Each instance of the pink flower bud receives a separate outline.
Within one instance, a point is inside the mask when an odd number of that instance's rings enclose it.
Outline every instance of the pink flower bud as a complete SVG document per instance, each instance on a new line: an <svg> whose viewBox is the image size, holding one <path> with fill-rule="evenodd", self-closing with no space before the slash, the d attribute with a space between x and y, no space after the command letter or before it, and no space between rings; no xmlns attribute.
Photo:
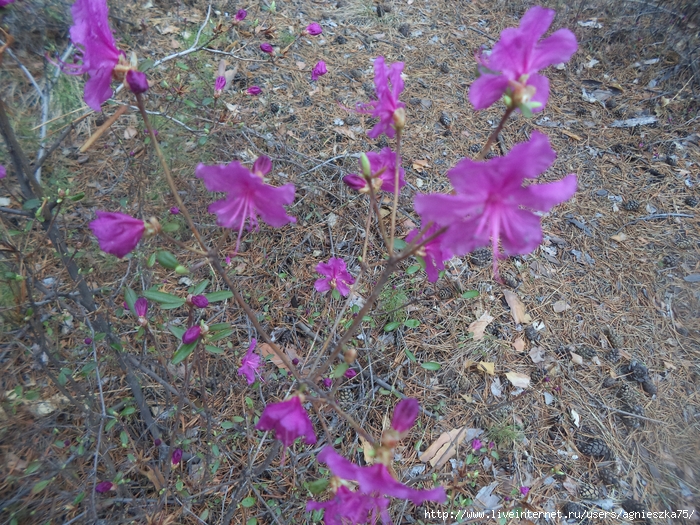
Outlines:
<svg viewBox="0 0 700 525"><path fill-rule="evenodd" d="M530 488L525 486L521 486L519 490L520 490L521 495L526 496L527 496L530 490Z"/></svg>
<svg viewBox="0 0 700 525"><path fill-rule="evenodd" d="M129 88L134 94L140 94L146 92L149 88L148 80L145 73L136 70L130 69L126 75L126 81Z"/></svg>
<svg viewBox="0 0 700 525"><path fill-rule="evenodd" d="M314 22L308 25L305 30L306 33L311 36L316 36L321 34L322 32L322 28L319 24Z"/></svg>
<svg viewBox="0 0 700 525"><path fill-rule="evenodd" d="M89 345L92 343L92 338L88 337L84 339L84 344Z"/></svg>
<svg viewBox="0 0 700 525"><path fill-rule="evenodd" d="M274 54L274 49L271 44L265 42L261 44L260 45L260 49L265 53L272 55Z"/></svg>
<svg viewBox="0 0 700 525"><path fill-rule="evenodd" d="M333 380L330 378L324 378L323 380L323 384L325 388L329 389L331 388L333 384Z"/></svg>
<svg viewBox="0 0 700 525"><path fill-rule="evenodd" d="M292 364L297 367L300 362L299 358L295 358L292 360Z"/></svg>
<svg viewBox="0 0 700 525"><path fill-rule="evenodd" d="M247 94L252 96L256 96L261 94L262 93L262 89L260 87L256 86L252 86L247 89Z"/></svg>
<svg viewBox="0 0 700 525"><path fill-rule="evenodd" d="M350 368L349 369L345 371L344 375L347 379L351 379L357 376L357 372L354 369Z"/></svg>
<svg viewBox="0 0 700 525"><path fill-rule="evenodd" d="M112 482L108 481L105 481L98 483L95 488L95 491L99 493L105 493L113 489L114 486Z"/></svg>
<svg viewBox="0 0 700 525"><path fill-rule="evenodd" d="M198 308L206 308L209 304L209 302L207 298L203 295L194 295L196 296L192 296L191 301L194 306Z"/></svg>
<svg viewBox="0 0 700 525"><path fill-rule="evenodd" d="M145 231L145 225L143 221L118 212L107 212L96 210L97 219L91 222L89 226L97 238L102 251L112 254L120 258L122 258L133 250L137 245L141 239Z"/></svg>
<svg viewBox="0 0 700 525"><path fill-rule="evenodd" d="M199 325L195 325L187 329L187 330L183 335L182 340L183 344L188 344L195 343L201 335L201 328Z"/></svg>
<svg viewBox="0 0 700 525"><path fill-rule="evenodd" d="M367 183L364 178L357 175L352 174L346 176L342 179L345 184L352 189L358 191L362 191L367 187Z"/></svg>
<svg viewBox="0 0 700 525"><path fill-rule="evenodd" d="M471 444L472 446L473 451L478 451L482 449L483 447L483 443L478 439L474 439Z"/></svg>
<svg viewBox="0 0 700 525"><path fill-rule="evenodd" d="M162 440L160 438L156 438L154 441L154 445L158 447L159 446L162 444Z"/></svg>
<svg viewBox="0 0 700 525"><path fill-rule="evenodd" d="M252 172L256 175L263 177L271 171L272 167L272 162L270 158L261 154L255 161L252 168Z"/></svg>
<svg viewBox="0 0 700 525"><path fill-rule="evenodd" d="M175 207L171 207L170 210L169 210L172 215L178 215L180 212L179 208L174 206Z"/></svg>
<svg viewBox="0 0 700 525"><path fill-rule="evenodd" d="M182 458L183 454L183 450L178 448L173 451L171 461L173 466L179 464Z"/></svg>
<svg viewBox="0 0 700 525"><path fill-rule="evenodd" d="M411 428L415 422L420 410L418 401L412 398L408 398L400 401L395 408L391 423L391 428L401 433L405 432Z"/></svg>
<svg viewBox="0 0 700 525"><path fill-rule="evenodd" d="M215 91L220 92L225 88L226 84L226 80L225 76L218 76L215 81Z"/></svg>
<svg viewBox="0 0 700 525"><path fill-rule="evenodd" d="M0 180L5 178L7 174L6 172L6 168L2 165L0 165Z"/></svg>
<svg viewBox="0 0 700 525"><path fill-rule="evenodd" d="M238 22L240 22L244 20L247 16L247 11L244 9L240 9L242 10L238 10L235 16L235 20Z"/></svg>
<svg viewBox="0 0 700 525"><path fill-rule="evenodd" d="M134 311L138 317L145 317L147 313L148 307L148 302L146 298L141 297L135 301L134 306Z"/></svg>
<svg viewBox="0 0 700 525"><path fill-rule="evenodd" d="M324 61L319 61L315 66L312 71L312 81L316 81L319 77L324 75L327 73L327 69L326 65Z"/></svg>

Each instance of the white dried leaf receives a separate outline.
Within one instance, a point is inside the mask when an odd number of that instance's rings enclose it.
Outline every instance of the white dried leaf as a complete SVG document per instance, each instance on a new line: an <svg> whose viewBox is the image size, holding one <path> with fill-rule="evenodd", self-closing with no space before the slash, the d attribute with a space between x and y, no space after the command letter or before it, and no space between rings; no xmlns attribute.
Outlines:
<svg viewBox="0 0 700 525"><path fill-rule="evenodd" d="M572 409L571 410L571 416L573 421L577 428L578 427L580 426L580 416L576 410Z"/></svg>

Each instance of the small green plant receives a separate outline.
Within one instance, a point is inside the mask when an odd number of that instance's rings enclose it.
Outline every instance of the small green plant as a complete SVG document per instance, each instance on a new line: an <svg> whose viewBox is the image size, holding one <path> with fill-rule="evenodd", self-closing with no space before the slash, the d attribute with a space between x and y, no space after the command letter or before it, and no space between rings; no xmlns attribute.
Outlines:
<svg viewBox="0 0 700 525"><path fill-rule="evenodd" d="M523 439L523 429L516 425L511 425L504 423L499 423L490 428L487 432L488 438L500 446L508 446Z"/></svg>

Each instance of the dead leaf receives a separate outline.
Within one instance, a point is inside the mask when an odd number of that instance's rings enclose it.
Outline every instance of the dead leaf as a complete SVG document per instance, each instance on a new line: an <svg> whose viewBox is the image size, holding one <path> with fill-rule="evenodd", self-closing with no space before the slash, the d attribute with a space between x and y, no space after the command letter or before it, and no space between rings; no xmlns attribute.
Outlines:
<svg viewBox="0 0 700 525"><path fill-rule="evenodd" d="M565 311L571 308L571 307L566 301L560 300L556 301L553 305L553 309L555 313L560 313Z"/></svg>
<svg viewBox="0 0 700 525"><path fill-rule="evenodd" d="M532 360L535 364L539 363L544 362L544 360L545 352L543 348L535 346L530 350L529 355Z"/></svg>
<svg viewBox="0 0 700 525"><path fill-rule="evenodd" d="M434 467L440 468L451 458L455 455L457 445L463 442L472 440L480 436L484 430L463 427L453 429L448 432L444 432L419 456L419 460L423 462L428 462Z"/></svg>
<svg viewBox="0 0 700 525"><path fill-rule="evenodd" d="M505 374L507 379L509 380L514 387L519 388L528 388L530 385L530 378L528 375L516 372L509 372Z"/></svg>
<svg viewBox="0 0 700 525"><path fill-rule="evenodd" d="M334 131L339 134L347 137L353 140L357 139L354 133L354 132L349 129L342 127L333 127Z"/></svg>
<svg viewBox="0 0 700 525"><path fill-rule="evenodd" d="M169 26L168 26L163 29L159 29L159 32L164 35L178 32L178 28L172 25L171 25Z"/></svg>
<svg viewBox="0 0 700 525"><path fill-rule="evenodd" d="M306 64L304 62L300 61L296 61L295 63L299 70L303 70L306 68Z"/></svg>
<svg viewBox="0 0 700 525"><path fill-rule="evenodd" d="M478 363L477 368L482 371L492 376L495 374L495 363L491 362L484 362L482 361Z"/></svg>
<svg viewBox="0 0 700 525"><path fill-rule="evenodd" d="M516 324L529 324L532 320L530 316L526 311L525 306L516 294L509 290L504 290L504 296L510 308L512 316Z"/></svg>
<svg viewBox="0 0 700 525"><path fill-rule="evenodd" d="M496 397L501 397L502 395L502 391L500 378L496 377L495 377L492 382L490 386L491 393Z"/></svg>
<svg viewBox="0 0 700 525"><path fill-rule="evenodd" d="M573 352L570 352L571 356L572 362L576 364L581 365L583 364L583 357Z"/></svg>
<svg viewBox="0 0 700 525"><path fill-rule="evenodd" d="M523 352L525 348L525 342L523 338L522 337L518 337L513 343L513 345L514 349L518 352Z"/></svg>
<svg viewBox="0 0 700 525"><path fill-rule="evenodd" d="M134 138L137 134L138 133L136 129L137 128L131 127L133 126L129 126L125 128L123 136L124 136L124 139L128 140Z"/></svg>
<svg viewBox="0 0 700 525"><path fill-rule="evenodd" d="M157 468L154 470L149 466L145 466L146 470L140 469L140 472L149 479L154 486L157 491L159 491L164 488L166 484L164 476Z"/></svg>
<svg viewBox="0 0 700 525"><path fill-rule="evenodd" d="M482 487L474 498L474 502L476 506L486 510L494 509L498 506L500 502L500 497L492 495L493 490L495 489L498 484L498 481L494 481L489 485Z"/></svg>
<svg viewBox="0 0 700 525"><path fill-rule="evenodd" d="M280 369L289 370L283 362L277 355L272 348L268 343L263 343L258 346L261 356L265 359L269 354L271 357L270 361L276 365ZM288 356L290 360L298 359L299 357L295 350L293 346L288 346L284 348L284 353Z"/></svg>
<svg viewBox="0 0 700 525"><path fill-rule="evenodd" d="M571 409L571 416L573 421L577 428L578 427L580 426L580 416L575 409Z"/></svg>
<svg viewBox="0 0 700 525"><path fill-rule="evenodd" d="M28 465L27 461L22 459L18 456L13 453L14 452L9 452L6 458L6 465L10 473L15 470L22 471L26 469Z"/></svg>
<svg viewBox="0 0 700 525"><path fill-rule="evenodd" d="M364 438L365 437L360 436L360 441L362 446L365 463L368 465L374 464L375 460L375 452L374 448L371 443Z"/></svg>
<svg viewBox="0 0 700 525"><path fill-rule="evenodd" d="M174 38L170 40L170 47L173 49L179 49L181 46L180 42L179 42Z"/></svg>
<svg viewBox="0 0 700 525"><path fill-rule="evenodd" d="M473 332L473 340L476 341L483 339L485 330L489 323L490 323L495 319L488 312L484 312L478 320L472 322L468 328L468 332Z"/></svg>
<svg viewBox="0 0 700 525"><path fill-rule="evenodd" d="M579 141L583 140L582 137L579 136L566 130L562 129L561 132L567 136L575 140Z"/></svg>
<svg viewBox="0 0 700 525"><path fill-rule="evenodd" d="M620 233L612 236L611 235L611 239L616 241L618 242L622 242L628 239L628 236L623 232Z"/></svg>
<svg viewBox="0 0 700 525"><path fill-rule="evenodd" d="M412 161L412 168L416 171L420 173L422 173L425 168L429 168L430 166L427 160L426 160L417 159Z"/></svg>

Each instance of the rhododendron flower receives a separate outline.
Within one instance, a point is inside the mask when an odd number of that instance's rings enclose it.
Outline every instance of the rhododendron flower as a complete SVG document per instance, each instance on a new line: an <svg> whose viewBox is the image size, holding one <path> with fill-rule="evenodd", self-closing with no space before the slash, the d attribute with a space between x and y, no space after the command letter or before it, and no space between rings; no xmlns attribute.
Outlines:
<svg viewBox="0 0 700 525"><path fill-rule="evenodd" d="M242 375L246 378L248 385L252 385L255 381L255 376L261 363L261 357L253 352L257 343L256 339L252 338L247 352L243 358L241 365L238 369L238 376Z"/></svg>
<svg viewBox="0 0 700 525"><path fill-rule="evenodd" d="M388 147L382 149L379 153L373 152L368 152L365 154L369 162L373 186L375 190L381 190L393 193L395 192L395 172L397 155ZM369 192L367 181L362 176L355 174L349 174L343 178L344 183L350 187L364 193ZM399 189L406 185L405 178L405 172L401 165L401 159L399 155ZM362 160L360 160L360 166L362 169Z"/></svg>
<svg viewBox="0 0 700 525"><path fill-rule="evenodd" d="M340 258L332 258L326 263L320 262L315 268L315 270L326 277L316 280L314 285L315 289L320 293L326 292L332 289L337 289L341 295L346 296L350 293L349 285L354 284L355 280L347 270L344 260Z"/></svg>
<svg viewBox="0 0 700 525"><path fill-rule="evenodd" d="M312 36L316 36L321 34L323 30L322 29L322 28L319 24L314 22L314 23L309 24L305 29L305 33Z"/></svg>
<svg viewBox="0 0 700 525"><path fill-rule="evenodd" d="M89 225L98 240L100 247L104 252L112 254L120 258L122 258L129 253L135 248L145 232L145 222L125 214L117 212L108 212L96 210L97 219L89 223Z"/></svg>
<svg viewBox="0 0 700 525"><path fill-rule="evenodd" d="M196 325L191 327L186 330L182 337L182 344L188 344L195 343L199 338L201 334L201 327L198 325Z"/></svg>
<svg viewBox="0 0 700 525"><path fill-rule="evenodd" d="M170 213L174 215L178 215L180 212L179 208L174 206L169 209Z"/></svg>
<svg viewBox="0 0 700 525"><path fill-rule="evenodd" d="M7 174L6 169L3 165L0 164L0 180L5 178Z"/></svg>
<svg viewBox="0 0 700 525"><path fill-rule="evenodd" d="M226 85L226 80L225 76L217 76L215 80L215 92L217 93L221 93L225 87Z"/></svg>
<svg viewBox="0 0 700 525"><path fill-rule="evenodd" d="M258 214L264 222L274 227L280 227L290 222L296 222L295 218L286 214L284 206L293 203L295 188L291 183L276 188L266 184L262 177L271 171L271 163L267 157L261 156L256 160L253 173L236 161L226 165L218 165L208 166L200 163L195 170L196 176L203 180L208 191L228 193L226 197L209 205L208 211L217 215L217 225L239 231L235 251L238 252L242 231L247 221L249 230L258 229Z"/></svg>
<svg viewBox="0 0 700 525"><path fill-rule="evenodd" d="M271 55L274 54L274 49L270 43L265 42L260 44L260 48L263 52Z"/></svg>
<svg viewBox="0 0 700 525"><path fill-rule="evenodd" d="M471 444L473 452L474 451L478 451L482 449L483 447L483 443L477 438L478 439L474 439Z"/></svg>
<svg viewBox="0 0 700 525"><path fill-rule="evenodd" d="M556 182L543 184L531 184L522 188L523 179L534 179L551 165L556 157L546 135L533 131L530 141L516 145L505 157L497 157L485 162L463 159L447 174L457 194L451 195L438 194L416 195L414 208L421 216L424 223L430 221L448 228L442 237L441 247L457 256L465 255L477 248L488 245L490 237L493 253L493 273L498 277L499 239L506 255L526 254L532 252L542 241L541 218L532 211L547 212L554 206L570 198L576 192L577 180L575 175L571 174Z"/></svg>
<svg viewBox="0 0 700 525"><path fill-rule="evenodd" d="M417 400L412 398L407 398L400 401L395 407L391 423L391 428L401 433L405 432L413 426L419 413L420 408Z"/></svg>
<svg viewBox="0 0 700 525"><path fill-rule="evenodd" d="M258 86L252 86L247 89L247 94L252 96L256 96L261 94L262 93L262 89Z"/></svg>
<svg viewBox="0 0 700 525"><path fill-rule="evenodd" d="M530 488L525 486L521 486L520 489L519 489L522 496L527 496L530 490Z"/></svg>
<svg viewBox="0 0 700 525"><path fill-rule="evenodd" d="M171 460L172 465L174 466L180 463L181 460L183 455L183 450L179 448L178 448L173 451L172 455Z"/></svg>
<svg viewBox="0 0 700 525"><path fill-rule="evenodd" d="M193 306L194 306L201 309L206 308L209 304L209 302L207 298L203 295L193 295L190 300Z"/></svg>
<svg viewBox="0 0 700 525"><path fill-rule="evenodd" d="M324 378L322 381L323 386L327 389L330 389L333 385L333 379L329 377L328 378Z"/></svg>
<svg viewBox="0 0 700 525"><path fill-rule="evenodd" d="M312 71L312 81L316 81L319 77L324 75L327 73L327 69L326 65L324 61L319 61L314 67Z"/></svg>
<svg viewBox="0 0 700 525"><path fill-rule="evenodd" d="M410 501L419 506L426 501L431 501L442 503L446 501L446 494L443 487L423 490L410 488L393 478L385 465L379 463L366 467L361 467L340 456L331 446L326 446L318 455L318 461L325 463L335 476L344 480L356 481L359 485L357 493L378 497L387 496Z"/></svg>
<svg viewBox="0 0 700 525"><path fill-rule="evenodd" d="M549 27L554 19L555 11L536 6L529 9L522 18L518 28L508 28L503 31L499 40L488 57L478 56L480 75L471 86L469 94L470 101L476 110L488 108L505 94L512 101L508 106L525 107L532 111L542 111L548 99L549 80L536 72L550 65L568 61L578 48L574 33L567 29L560 29L542 41L538 41Z"/></svg>
<svg viewBox="0 0 700 525"><path fill-rule="evenodd" d="M285 447L289 447L297 438L304 437L306 444L315 444L317 439L313 429L313 425L298 396L295 396L285 401L271 404L266 406L255 428L259 430L263 430L274 431L276 438L280 440Z"/></svg>
<svg viewBox="0 0 700 525"><path fill-rule="evenodd" d="M105 481L98 483L95 487L95 491L99 493L105 493L111 490L115 487L113 483L109 481Z"/></svg>
<svg viewBox="0 0 700 525"><path fill-rule="evenodd" d="M240 22L244 20L247 16L247 12L245 9L242 9L238 10L235 16L235 20L236 22Z"/></svg>
<svg viewBox="0 0 700 525"><path fill-rule="evenodd" d="M376 523L379 516L384 524L390 524L391 520L388 511L389 500L384 497L376 497L351 490L345 486L341 485L336 492L334 498L325 502L308 501L306 511L325 509L324 520L325 525L356 525L368 523Z"/></svg>
<svg viewBox="0 0 700 525"><path fill-rule="evenodd" d="M351 379L357 376L357 372L354 369L350 368L349 368L343 374L345 378L350 379Z"/></svg>
<svg viewBox="0 0 700 525"><path fill-rule="evenodd" d="M403 62L394 62L387 71L383 55L374 60L374 81L377 100L364 104L358 103L356 107L357 113L370 114L380 121L366 134L371 138L376 138L384 132L390 139L394 137L397 128L403 128L405 121L405 104L398 100L399 96L403 90L404 84L401 74L404 66Z"/></svg>
<svg viewBox="0 0 700 525"><path fill-rule="evenodd" d="M84 100L94 111L101 112L101 104L112 96L111 82L113 77L122 81L126 72L126 85L136 93L142 93L148 89L148 83L144 73L133 70L132 65L127 62L125 54L117 48L108 21L108 9L106 0L77 0L71 8L74 24L70 29L71 41L80 48L77 57L82 64L61 64L62 68L67 74L76 75L89 74L90 78L86 84L84 91Z"/></svg>
<svg viewBox="0 0 700 525"><path fill-rule="evenodd" d="M148 302L146 298L142 297L136 300L134 304L134 311L139 319L145 319L147 314L148 308Z"/></svg>
<svg viewBox="0 0 700 525"><path fill-rule="evenodd" d="M422 258L425 264L425 269L429 282L436 282L439 278L439 272L445 269L444 262L452 258L451 252L442 246L443 235L439 235L422 246L416 253L417 256ZM421 238L427 239L436 233L440 228L436 225L432 225ZM417 229L411 231L406 238L406 242L412 242L421 231Z"/></svg>

